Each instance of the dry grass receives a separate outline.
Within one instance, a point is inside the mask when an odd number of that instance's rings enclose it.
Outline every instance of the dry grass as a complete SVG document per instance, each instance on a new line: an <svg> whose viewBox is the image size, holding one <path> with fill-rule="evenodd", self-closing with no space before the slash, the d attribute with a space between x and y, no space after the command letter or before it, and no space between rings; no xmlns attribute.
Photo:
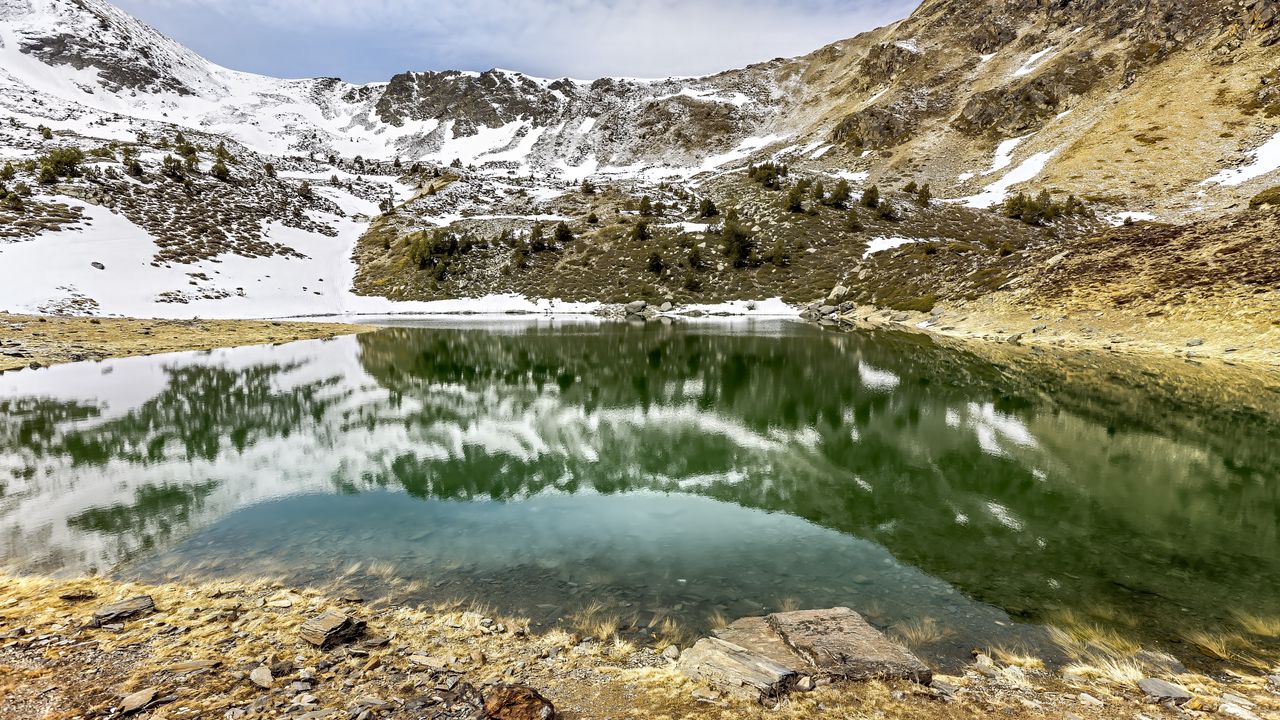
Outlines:
<svg viewBox="0 0 1280 720"><path fill-rule="evenodd" d="M1267 638L1280 638L1280 617L1272 616L1268 617L1255 615L1242 611L1234 611L1232 615L1243 629L1251 635Z"/></svg>
<svg viewBox="0 0 1280 720"><path fill-rule="evenodd" d="M1115 630L1103 626L1074 612L1065 611L1056 615L1049 627L1050 638L1071 657L1084 657L1101 654L1120 657L1132 655L1142 649L1137 642Z"/></svg>
<svg viewBox="0 0 1280 720"><path fill-rule="evenodd" d="M332 337L374 330L369 326L304 322L232 321L184 321L73 317L33 317L0 313L0 338L19 342L30 357L15 357L0 355L0 371L23 368L34 362L46 366L65 362L259 344L263 344Z"/></svg>
<svg viewBox="0 0 1280 720"><path fill-rule="evenodd" d="M1043 660L1024 648L1012 648L1001 646L996 646L989 649L987 653L1005 665L1034 670L1045 670L1046 666Z"/></svg>
<svg viewBox="0 0 1280 720"><path fill-rule="evenodd" d="M912 649L926 647L935 643L952 633L951 629L941 625L934 618L924 617L896 623L890 627L889 634L896 638Z"/></svg>

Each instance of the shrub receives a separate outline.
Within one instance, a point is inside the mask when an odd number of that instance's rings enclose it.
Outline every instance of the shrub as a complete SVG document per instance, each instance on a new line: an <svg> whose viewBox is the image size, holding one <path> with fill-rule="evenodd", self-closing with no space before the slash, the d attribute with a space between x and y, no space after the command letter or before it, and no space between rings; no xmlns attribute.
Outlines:
<svg viewBox="0 0 1280 720"><path fill-rule="evenodd" d="M554 231L554 240L557 245L563 245L573 241L575 237L568 225L562 221L557 224Z"/></svg>
<svg viewBox="0 0 1280 720"><path fill-rule="evenodd" d="M265 175L269 178L276 178L277 174L276 170L273 164L268 162L264 166L264 171Z"/></svg>
<svg viewBox="0 0 1280 720"><path fill-rule="evenodd" d="M844 228L849 231L854 233L861 232L864 228L856 209L850 208L845 219Z"/></svg>
<svg viewBox="0 0 1280 720"><path fill-rule="evenodd" d="M877 185L869 185L864 191L861 198L861 203L865 208L874 209L880 206L880 195Z"/></svg>
<svg viewBox="0 0 1280 720"><path fill-rule="evenodd" d="M786 250L784 242L782 238L778 238L775 242L770 254L770 263L777 267L788 267L790 258Z"/></svg>
<svg viewBox="0 0 1280 720"><path fill-rule="evenodd" d="M45 126L41 125L38 129L42 138L45 140L53 140L53 135L51 129Z"/></svg>
<svg viewBox="0 0 1280 720"><path fill-rule="evenodd" d="M827 198L825 204L835 208L842 209L846 207L851 197L851 189L848 181L844 179L840 179L835 188Z"/></svg>
<svg viewBox="0 0 1280 720"><path fill-rule="evenodd" d="M800 213L804 212L803 201L803 194L799 187L794 187L788 192L783 204L784 209L788 212L793 213Z"/></svg>
<svg viewBox="0 0 1280 720"><path fill-rule="evenodd" d="M6 182L12 180L16 175L16 170L11 162L6 162L4 166L0 170L0 181Z"/></svg>
<svg viewBox="0 0 1280 720"><path fill-rule="evenodd" d="M545 236L545 229L543 223L539 222L534 224L529 237L529 247L532 252L537 253L546 251L548 247Z"/></svg>
<svg viewBox="0 0 1280 720"><path fill-rule="evenodd" d="M748 178L769 189L780 189L782 182L782 178L786 177L789 171L788 167L784 164L778 164L771 162L765 162L758 166L752 164L748 168Z"/></svg>
<svg viewBox="0 0 1280 720"><path fill-rule="evenodd" d="M52 184L60 177L72 178L80 176L79 164L84 160L84 153L78 148L72 147L54 149L39 158L39 182L43 184Z"/></svg>
<svg viewBox="0 0 1280 720"><path fill-rule="evenodd" d="M651 216L653 213L653 205L650 196L646 195L641 198L639 205L639 214L642 216Z"/></svg>
<svg viewBox="0 0 1280 720"><path fill-rule="evenodd" d="M916 194L916 201L919 206L924 207L929 207L932 201L932 197L930 185L927 183L921 186L920 186Z"/></svg>
<svg viewBox="0 0 1280 720"><path fill-rule="evenodd" d="M909 194L915 194L918 192L919 188L916 182L913 180L904 185L903 192Z"/></svg>
<svg viewBox="0 0 1280 720"><path fill-rule="evenodd" d="M227 166L221 158L218 158L210 169L210 174L215 178L221 181L228 181L230 178L230 172Z"/></svg>
<svg viewBox="0 0 1280 720"><path fill-rule="evenodd" d="M823 205L826 201L826 194L824 185L822 181L818 179L812 189L812 196L815 202Z"/></svg>
<svg viewBox="0 0 1280 720"><path fill-rule="evenodd" d="M633 228L631 232L630 237L633 242L642 243L650 240L652 236L650 231L646 222L638 222Z"/></svg>
<svg viewBox="0 0 1280 720"><path fill-rule="evenodd" d="M891 203L885 202L881 202L877 209L877 216L882 219L888 221L897 221L899 217L897 210Z"/></svg>
<svg viewBox="0 0 1280 720"><path fill-rule="evenodd" d="M721 232L722 251L724 256L730 259L735 267L742 268L752 264L755 240L739 223L736 213L731 212L724 222Z"/></svg>
<svg viewBox="0 0 1280 720"><path fill-rule="evenodd" d="M596 193L596 188L590 179L584 179L581 184L581 193L587 195L591 195Z"/></svg>
<svg viewBox="0 0 1280 720"><path fill-rule="evenodd" d="M698 216L702 218L707 218L714 217L719 215L719 211L714 201L709 198L704 198L701 202L698 211Z"/></svg>
<svg viewBox="0 0 1280 720"><path fill-rule="evenodd" d="M654 252L649 255L647 262L647 267L648 271L654 274L661 274L665 266L662 256L658 252Z"/></svg>
<svg viewBox="0 0 1280 720"><path fill-rule="evenodd" d="M588 214L586 218L586 223L594 225L599 223L599 219L597 214L593 211Z"/></svg>
<svg viewBox="0 0 1280 720"><path fill-rule="evenodd" d="M303 180L298 189L298 193L301 197L309 199L314 195L312 187L309 181Z"/></svg>

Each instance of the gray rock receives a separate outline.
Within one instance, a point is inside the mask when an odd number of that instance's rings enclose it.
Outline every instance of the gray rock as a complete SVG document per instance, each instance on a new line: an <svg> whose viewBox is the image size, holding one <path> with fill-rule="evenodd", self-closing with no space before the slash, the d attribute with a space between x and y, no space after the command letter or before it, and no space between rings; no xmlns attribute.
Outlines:
<svg viewBox="0 0 1280 720"><path fill-rule="evenodd" d="M662 303L659 309L660 312L669 312L675 307L670 301Z"/></svg>
<svg viewBox="0 0 1280 720"><path fill-rule="evenodd" d="M99 270L105 270L105 264L96 261L91 263L92 267Z"/></svg>
<svg viewBox="0 0 1280 720"><path fill-rule="evenodd" d="M625 309L628 313L637 314L643 311L647 308L648 304L645 300L638 300L626 304Z"/></svg>
<svg viewBox="0 0 1280 720"><path fill-rule="evenodd" d="M837 307L830 305L822 305L818 310L818 314L821 316L829 316L837 312Z"/></svg>
<svg viewBox="0 0 1280 720"><path fill-rule="evenodd" d="M1093 707L1100 707L1105 704L1103 701L1087 693L1083 692L1079 694L1078 699L1081 704Z"/></svg>
<svg viewBox="0 0 1280 720"><path fill-rule="evenodd" d="M158 690L156 687L149 687L125 696L121 704L121 713L128 714L141 710L153 702Z"/></svg>
<svg viewBox="0 0 1280 720"><path fill-rule="evenodd" d="M670 645L664 649L661 654L663 658L670 660L678 660L681 654L679 647L675 645Z"/></svg>
<svg viewBox="0 0 1280 720"><path fill-rule="evenodd" d="M796 685L796 690L803 692L809 692L815 689L816 685L814 679L810 676L807 675L800 678Z"/></svg>
<svg viewBox="0 0 1280 720"><path fill-rule="evenodd" d="M100 627L106 624L120 622L154 610L155 606L152 597L143 595L106 605L96 610L90 623L94 627Z"/></svg>
<svg viewBox="0 0 1280 720"><path fill-rule="evenodd" d="M1187 341L1186 346L1189 347L1196 347L1204 345L1205 341L1200 338L1195 338Z"/></svg>
<svg viewBox="0 0 1280 720"><path fill-rule="evenodd" d="M1217 714L1241 720L1262 720L1254 712L1238 704L1228 702L1224 702L1218 707Z"/></svg>
<svg viewBox="0 0 1280 720"><path fill-rule="evenodd" d="M1180 675L1187 673L1187 668L1176 658L1170 654L1156 651L1142 650L1134 654L1134 659L1141 663L1151 674Z"/></svg>
<svg viewBox="0 0 1280 720"><path fill-rule="evenodd" d="M357 621L345 614L334 611L328 611L318 616L308 620L299 628L299 633L303 639L315 646L326 649L335 645L353 640L363 635L367 625L362 621Z"/></svg>
<svg viewBox="0 0 1280 720"><path fill-rule="evenodd" d="M1274 674L1268 676L1267 680L1269 686L1272 690L1280 692L1280 674Z"/></svg>
<svg viewBox="0 0 1280 720"><path fill-rule="evenodd" d="M249 680L256 685L265 689L270 689L274 684L274 678L269 668L265 666L258 666L249 674Z"/></svg>
<svg viewBox="0 0 1280 720"><path fill-rule="evenodd" d="M1181 686L1164 680L1153 678L1147 678L1137 682L1139 688L1149 697L1159 701L1169 700L1176 704L1181 705L1192 699L1192 694Z"/></svg>
<svg viewBox="0 0 1280 720"><path fill-rule="evenodd" d="M794 670L741 646L716 638L703 638L682 654L678 666L681 672L692 679L705 682L725 691L748 695L758 700L779 697L786 693L795 682L797 675Z"/></svg>
<svg viewBox="0 0 1280 720"><path fill-rule="evenodd" d="M1221 701L1249 708L1256 706L1253 702L1246 698L1236 694L1228 692L1222 694Z"/></svg>

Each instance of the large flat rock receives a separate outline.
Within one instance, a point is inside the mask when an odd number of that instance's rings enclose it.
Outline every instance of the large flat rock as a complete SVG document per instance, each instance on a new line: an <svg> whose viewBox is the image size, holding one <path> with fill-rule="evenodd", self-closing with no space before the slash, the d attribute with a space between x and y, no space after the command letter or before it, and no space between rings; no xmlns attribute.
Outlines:
<svg viewBox="0 0 1280 720"><path fill-rule="evenodd" d="M857 613L847 608L777 613L768 616L743 618L715 632L716 637L701 640L681 656L680 668L686 675L731 692L755 692L762 700L789 691L802 676L826 677L834 681L884 680L909 680L929 685L933 677L930 669L904 647L892 641L870 625Z"/></svg>
<svg viewBox="0 0 1280 720"><path fill-rule="evenodd" d="M786 645L819 672L832 677L853 680L886 679L909 680L928 685L932 679L932 671L902 645L892 641L865 621L859 614L847 608L839 607L823 610L811 610L770 614L765 621Z"/></svg>
<svg viewBox="0 0 1280 720"><path fill-rule="evenodd" d="M682 653L678 664L682 673L693 679L702 681L727 692L745 694L761 700L780 696L788 692L799 678L795 671L743 647L718 638L702 638L691 648Z"/></svg>

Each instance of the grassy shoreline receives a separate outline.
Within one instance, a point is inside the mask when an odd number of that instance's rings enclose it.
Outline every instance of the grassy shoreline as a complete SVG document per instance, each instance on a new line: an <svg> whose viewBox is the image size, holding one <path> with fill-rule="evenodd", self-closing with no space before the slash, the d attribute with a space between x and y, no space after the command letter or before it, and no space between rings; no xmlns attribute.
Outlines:
<svg viewBox="0 0 1280 720"><path fill-rule="evenodd" d="M310 339L324 339L374 330L371 326L351 324L291 321L243 320L165 320L19 315L0 313L0 372L72 362L193 350L208 350L234 346L287 342Z"/></svg>
<svg viewBox="0 0 1280 720"><path fill-rule="evenodd" d="M906 683L864 683L820 686L812 692L792 694L774 708L708 691L686 679L653 647L639 647L618 637L591 638L561 629L532 635L522 619L498 617L461 605L426 608L396 604L386 599L363 601L337 583L331 588L296 589L268 580L233 580L145 585L97 577L70 579L0 576L0 716L16 720L40 718L117 717L125 698L138 693L155 699L130 717L154 719L253 717L345 717L432 717L452 702L490 696L502 685L530 686L554 703L562 718L925 718L1090 718L1179 717L1179 711L1145 700L1128 675L1091 677L1045 670L1035 659L996 654L994 661L983 654L962 676L939 676L933 689ZM1222 680L1184 673L1174 678L1195 695L1189 707L1213 713L1234 696L1243 696L1259 719L1280 718L1280 689L1263 677L1230 676ZM301 640L297 629L308 619L331 609L369 623L363 639L323 650ZM156 611L96 627L87 621L104 604L141 595L152 597ZM265 667L273 674L267 686L254 680L254 670Z"/></svg>

